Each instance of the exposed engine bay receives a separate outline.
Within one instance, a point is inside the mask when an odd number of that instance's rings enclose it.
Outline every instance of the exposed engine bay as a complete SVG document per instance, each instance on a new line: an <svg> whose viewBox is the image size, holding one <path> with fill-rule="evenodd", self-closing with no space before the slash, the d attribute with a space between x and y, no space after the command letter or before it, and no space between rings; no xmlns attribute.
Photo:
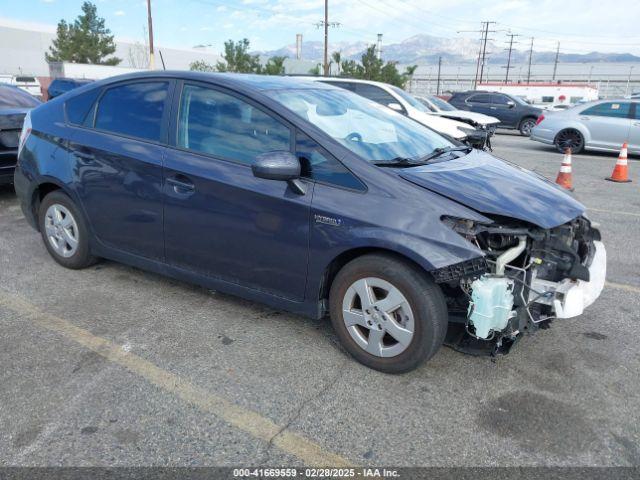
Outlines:
<svg viewBox="0 0 640 480"><path fill-rule="evenodd" d="M494 224L481 224L468 220L444 218L444 222L483 252L484 257L435 271L433 276L441 286L447 299L451 327L446 344L467 353L486 354L506 353L524 333L531 333L540 328L548 328L553 319L576 317L598 297L604 286L606 271L606 251L601 241L599 230L586 218L581 216L567 223L551 229L543 229L521 221L500 219Z"/></svg>

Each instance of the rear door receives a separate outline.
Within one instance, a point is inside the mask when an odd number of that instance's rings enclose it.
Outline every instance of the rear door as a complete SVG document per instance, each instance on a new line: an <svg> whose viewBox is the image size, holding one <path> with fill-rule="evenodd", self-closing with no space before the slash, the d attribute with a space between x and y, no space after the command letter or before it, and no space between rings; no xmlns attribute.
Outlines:
<svg viewBox="0 0 640 480"><path fill-rule="evenodd" d="M92 102L95 91L88 92L67 102L66 109L68 122L77 124L69 144L69 151L73 158L75 187L97 239L109 247L132 254L156 260L164 260L163 234L162 189L163 172L162 163L165 147L170 100L173 82L165 79L146 79L113 85L104 89L89 114L73 118L76 110L81 110L82 102Z"/></svg>
<svg viewBox="0 0 640 480"><path fill-rule="evenodd" d="M631 102L605 102L593 106L586 109L581 112L579 117L589 131L591 139L589 146L604 148L619 150L624 142L628 141L632 121L630 117L631 113Z"/></svg>
<svg viewBox="0 0 640 480"><path fill-rule="evenodd" d="M176 147L168 150L165 163L165 239L167 262L173 266L242 286L298 301L304 298L307 273L310 207L314 184L309 183L306 195L296 194L286 182L258 178L253 175L251 166L258 154L279 150L293 151L295 137L293 128L283 120L246 97L205 84L185 82L174 105L177 117L171 144Z"/></svg>
<svg viewBox="0 0 640 480"><path fill-rule="evenodd" d="M467 110L479 113L495 116L499 118L494 109L491 108L492 102L491 94L487 93L478 93L472 95L466 99L464 103L468 107Z"/></svg>

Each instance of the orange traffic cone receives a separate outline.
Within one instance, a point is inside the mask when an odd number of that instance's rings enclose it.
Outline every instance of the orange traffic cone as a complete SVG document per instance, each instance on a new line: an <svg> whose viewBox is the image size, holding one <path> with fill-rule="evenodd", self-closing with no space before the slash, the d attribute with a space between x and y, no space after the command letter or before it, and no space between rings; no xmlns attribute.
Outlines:
<svg viewBox="0 0 640 480"><path fill-rule="evenodd" d="M571 148L566 148L564 157L561 165L560 170L556 179L556 183L562 187L568 190L573 191L572 180L572 169L571 165L572 161L571 154Z"/></svg>
<svg viewBox="0 0 640 480"><path fill-rule="evenodd" d="M628 148L627 141L622 146L620 153L612 174L611 177L607 177L606 180L622 183L627 183L632 181L628 177L627 147Z"/></svg>

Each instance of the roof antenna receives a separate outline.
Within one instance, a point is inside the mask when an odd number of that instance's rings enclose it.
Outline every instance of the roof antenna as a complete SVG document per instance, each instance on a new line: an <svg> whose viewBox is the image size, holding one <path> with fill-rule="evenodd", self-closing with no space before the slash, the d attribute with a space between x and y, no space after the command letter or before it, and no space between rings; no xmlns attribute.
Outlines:
<svg viewBox="0 0 640 480"><path fill-rule="evenodd" d="M158 50L158 54L159 53L163 68L163 70L166 70L165 63L163 57L162 52L159 48Z"/></svg>

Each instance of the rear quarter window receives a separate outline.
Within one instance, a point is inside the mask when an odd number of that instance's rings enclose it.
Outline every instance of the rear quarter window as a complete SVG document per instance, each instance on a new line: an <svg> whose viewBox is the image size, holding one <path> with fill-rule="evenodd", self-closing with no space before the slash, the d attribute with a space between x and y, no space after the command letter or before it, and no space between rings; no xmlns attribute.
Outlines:
<svg viewBox="0 0 640 480"><path fill-rule="evenodd" d="M67 121L72 124L90 126L93 121L92 115L93 111L93 107L97 99L101 89L94 89L73 97L66 101L65 106Z"/></svg>

